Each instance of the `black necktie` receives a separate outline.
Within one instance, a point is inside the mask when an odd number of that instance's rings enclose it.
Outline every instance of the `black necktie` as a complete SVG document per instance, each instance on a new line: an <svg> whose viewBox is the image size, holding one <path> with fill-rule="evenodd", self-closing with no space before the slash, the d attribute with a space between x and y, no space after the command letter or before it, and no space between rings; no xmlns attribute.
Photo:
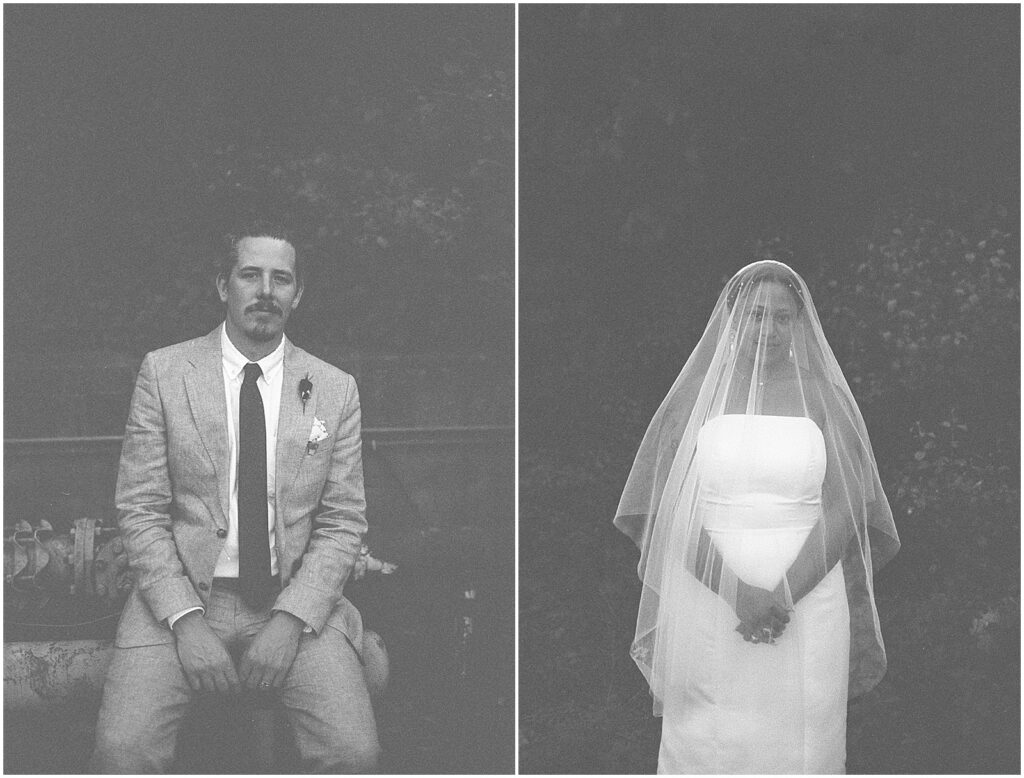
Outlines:
<svg viewBox="0 0 1024 778"><path fill-rule="evenodd" d="M239 397L238 508L239 566L239 583L243 598L252 608L259 608L266 605L270 589L271 579L268 521L268 501L266 463L266 429L263 402L256 382L262 371L257 363L248 363L244 369L245 374Z"/></svg>

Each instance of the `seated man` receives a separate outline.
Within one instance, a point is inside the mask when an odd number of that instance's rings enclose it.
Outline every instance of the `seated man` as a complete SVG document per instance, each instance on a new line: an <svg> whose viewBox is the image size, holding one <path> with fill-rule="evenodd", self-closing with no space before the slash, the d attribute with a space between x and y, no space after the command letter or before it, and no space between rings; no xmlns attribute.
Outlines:
<svg viewBox="0 0 1024 778"><path fill-rule="evenodd" d="M208 335L147 354L140 369L127 422L116 489L118 521L136 584L120 620L97 727L93 771L134 773L166 771L172 765L178 733L197 692L271 691L280 697L305 769L321 772L369 772L376 767L379 749L371 703L356 646L362 646L361 615L341 593L358 557L365 528L359 399L354 378L289 343L283 328L303 295L302 265L290 238L276 226L256 222L232 238L215 283L226 310L225 322Z"/></svg>

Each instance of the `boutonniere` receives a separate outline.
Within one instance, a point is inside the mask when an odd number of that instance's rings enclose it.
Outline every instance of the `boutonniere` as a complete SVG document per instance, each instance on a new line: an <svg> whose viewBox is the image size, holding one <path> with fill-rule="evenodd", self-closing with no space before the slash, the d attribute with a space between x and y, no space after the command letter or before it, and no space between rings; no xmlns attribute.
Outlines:
<svg viewBox="0 0 1024 778"><path fill-rule="evenodd" d="M321 441L327 438L329 434L324 421L315 416L307 445L307 454L312 454L316 452Z"/></svg>
<svg viewBox="0 0 1024 778"><path fill-rule="evenodd" d="M306 404L311 397L313 385L309 378L308 374L298 383L298 391L302 404L304 413L306 408Z"/></svg>

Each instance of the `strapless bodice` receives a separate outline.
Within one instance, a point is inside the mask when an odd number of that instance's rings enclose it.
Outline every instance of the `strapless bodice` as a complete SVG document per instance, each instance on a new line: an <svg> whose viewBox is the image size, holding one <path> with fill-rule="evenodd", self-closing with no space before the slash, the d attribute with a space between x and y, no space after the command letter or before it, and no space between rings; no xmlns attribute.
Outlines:
<svg viewBox="0 0 1024 778"><path fill-rule="evenodd" d="M696 453L699 482L698 500L703 514L703 525L710 530L811 527L820 514L821 491L826 465L824 437L814 421L806 417L729 414L710 419L700 430Z"/></svg>

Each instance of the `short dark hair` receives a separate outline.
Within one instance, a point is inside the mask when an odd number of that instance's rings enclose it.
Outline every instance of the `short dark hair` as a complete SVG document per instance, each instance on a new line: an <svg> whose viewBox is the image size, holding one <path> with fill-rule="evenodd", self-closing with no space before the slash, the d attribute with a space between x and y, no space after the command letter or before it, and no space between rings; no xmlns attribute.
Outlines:
<svg viewBox="0 0 1024 778"><path fill-rule="evenodd" d="M762 282L772 282L777 283L788 289L796 301L798 312L802 312L805 305L800 283L795 273L786 265L776 262L766 262L733 279L727 295L727 305L731 312L739 295L745 289L750 289Z"/></svg>
<svg viewBox="0 0 1024 778"><path fill-rule="evenodd" d="M286 225L279 221L264 217L257 217L240 223L224 236L224 245L217 258L217 277L228 277L238 260L238 244L245 238L272 238L288 242L295 250L295 272L297 284L303 283L303 265L294 234Z"/></svg>

